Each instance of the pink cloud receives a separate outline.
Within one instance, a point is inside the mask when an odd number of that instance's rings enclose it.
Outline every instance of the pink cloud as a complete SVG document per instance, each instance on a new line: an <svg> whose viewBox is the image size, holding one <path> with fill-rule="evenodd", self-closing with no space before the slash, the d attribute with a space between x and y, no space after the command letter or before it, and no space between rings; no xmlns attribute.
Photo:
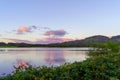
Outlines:
<svg viewBox="0 0 120 80"><path fill-rule="evenodd" d="M63 38L49 38L39 39L35 41L23 40L18 39L14 39L4 38L5 40L9 40L9 42L19 43L23 43L34 44L45 44L56 43L60 43L70 41L74 40L73 39Z"/></svg>
<svg viewBox="0 0 120 80"><path fill-rule="evenodd" d="M60 43L70 41L73 39L63 38L45 38L43 39L38 40L34 43L38 44L42 44L40 43L45 44L56 43Z"/></svg>
<svg viewBox="0 0 120 80"><path fill-rule="evenodd" d="M26 40L14 39L4 38L5 40L9 40L10 42L19 43L33 43L33 42Z"/></svg>
<svg viewBox="0 0 120 80"><path fill-rule="evenodd" d="M29 32L31 32L31 28L29 27L24 26L20 26L17 31L18 34L23 34Z"/></svg>
<svg viewBox="0 0 120 80"><path fill-rule="evenodd" d="M20 27L16 30L11 31L13 32L17 32L17 34L23 34L32 32L36 30L45 29L51 29L47 27L32 26L27 27L25 26L18 26Z"/></svg>
<svg viewBox="0 0 120 80"><path fill-rule="evenodd" d="M51 30L44 33L45 36L61 36L59 37L66 35L68 33L66 31L62 30Z"/></svg>

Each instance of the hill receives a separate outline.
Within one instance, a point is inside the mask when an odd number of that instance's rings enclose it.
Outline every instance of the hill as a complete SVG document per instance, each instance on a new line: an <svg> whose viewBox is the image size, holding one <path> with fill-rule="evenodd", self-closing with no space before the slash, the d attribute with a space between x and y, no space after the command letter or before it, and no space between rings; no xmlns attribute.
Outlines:
<svg viewBox="0 0 120 80"><path fill-rule="evenodd" d="M111 40L115 41L120 42L120 35L116 35L118 36L112 36Z"/></svg>
<svg viewBox="0 0 120 80"><path fill-rule="evenodd" d="M106 36L99 35L95 35L95 36L88 37L84 39L80 40L76 40L67 42L60 43L46 44L34 44L20 43L8 43L8 44L1 42L0 45L2 47L7 46L10 47L8 46L19 47L85 47L92 46L96 45L100 43L105 43L111 40L116 42L120 42L120 35L116 36L113 36L110 38Z"/></svg>
<svg viewBox="0 0 120 80"><path fill-rule="evenodd" d="M116 36L113 36L110 38L106 36L100 35L96 35L94 36L88 37L84 39L80 40L71 41L62 43L53 44L49 44L49 46L53 46L58 47L56 46L65 47L63 46L68 47L83 47L94 46L101 43L105 43L111 40L112 41L114 41L120 43L120 35Z"/></svg>

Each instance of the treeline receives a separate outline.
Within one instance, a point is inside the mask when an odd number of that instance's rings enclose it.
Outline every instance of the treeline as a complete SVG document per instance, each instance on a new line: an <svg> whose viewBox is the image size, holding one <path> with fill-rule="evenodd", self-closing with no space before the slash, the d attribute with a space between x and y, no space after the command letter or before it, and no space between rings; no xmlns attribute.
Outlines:
<svg viewBox="0 0 120 80"><path fill-rule="evenodd" d="M33 44L21 43L0 43L0 47L45 47L45 45L39 44Z"/></svg>

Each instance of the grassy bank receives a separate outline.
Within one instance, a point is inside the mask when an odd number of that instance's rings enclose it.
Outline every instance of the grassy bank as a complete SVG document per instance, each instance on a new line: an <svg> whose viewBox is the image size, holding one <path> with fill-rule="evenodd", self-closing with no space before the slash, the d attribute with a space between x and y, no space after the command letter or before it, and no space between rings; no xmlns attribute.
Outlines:
<svg viewBox="0 0 120 80"><path fill-rule="evenodd" d="M0 46L0 48L17 48L19 47L11 46Z"/></svg>
<svg viewBox="0 0 120 80"><path fill-rule="evenodd" d="M88 59L82 62L75 62L71 64L65 64L59 67L39 67L35 68L31 66L27 67L25 66L16 68L16 69L13 74L14 75L10 75L3 77L1 77L0 80L120 80L120 58L119 45L118 45L115 43L110 42L108 43L103 45L91 52L90 53L91 58Z"/></svg>

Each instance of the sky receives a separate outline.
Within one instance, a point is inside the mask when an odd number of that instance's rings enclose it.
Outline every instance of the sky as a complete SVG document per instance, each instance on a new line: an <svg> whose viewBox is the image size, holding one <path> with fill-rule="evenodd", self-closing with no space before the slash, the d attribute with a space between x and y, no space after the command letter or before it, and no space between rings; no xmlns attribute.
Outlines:
<svg viewBox="0 0 120 80"><path fill-rule="evenodd" d="M52 43L69 41L78 39L82 39L90 36L97 35L104 35L109 37L117 35L120 35L120 8L120 0L0 0L0 42L7 42L5 43L11 42L15 42L17 43L22 42L40 44L45 44Z"/></svg>

